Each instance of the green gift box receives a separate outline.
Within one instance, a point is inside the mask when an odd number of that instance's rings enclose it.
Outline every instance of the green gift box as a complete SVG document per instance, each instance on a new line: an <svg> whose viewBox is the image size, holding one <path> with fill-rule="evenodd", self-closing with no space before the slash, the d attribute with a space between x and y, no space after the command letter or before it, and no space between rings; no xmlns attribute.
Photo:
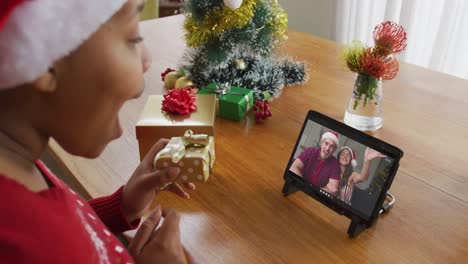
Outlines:
<svg viewBox="0 0 468 264"><path fill-rule="evenodd" d="M238 121L242 120L247 112L253 105L253 92L251 89L247 89L233 86L230 86L226 84L218 84L212 83L198 91L198 94L216 94L218 98L218 102L219 116L223 118Z"/></svg>

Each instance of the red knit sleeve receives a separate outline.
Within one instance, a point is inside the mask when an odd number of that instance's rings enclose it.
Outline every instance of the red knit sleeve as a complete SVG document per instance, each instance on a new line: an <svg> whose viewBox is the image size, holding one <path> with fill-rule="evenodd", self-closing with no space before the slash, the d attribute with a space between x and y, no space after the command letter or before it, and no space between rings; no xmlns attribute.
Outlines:
<svg viewBox="0 0 468 264"><path fill-rule="evenodd" d="M89 205L93 208L102 221L113 233L118 234L128 230L135 229L140 224L140 219L134 221L129 223L122 209L121 203L122 199L123 189L123 185L114 193L108 196L92 199L88 201Z"/></svg>

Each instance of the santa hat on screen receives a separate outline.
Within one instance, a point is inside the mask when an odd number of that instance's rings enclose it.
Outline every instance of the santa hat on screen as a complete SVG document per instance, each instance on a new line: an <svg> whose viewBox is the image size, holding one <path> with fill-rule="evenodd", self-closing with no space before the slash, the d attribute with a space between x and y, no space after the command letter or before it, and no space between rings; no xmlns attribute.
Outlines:
<svg viewBox="0 0 468 264"><path fill-rule="evenodd" d="M338 153L338 158L339 156L344 149L346 149L350 151L351 155L351 163L352 167L357 167L356 155L355 151L351 148L347 146L343 146Z"/></svg>
<svg viewBox="0 0 468 264"><path fill-rule="evenodd" d="M337 132L333 131L328 131L323 134L321 140L322 138L322 140L327 138L333 140L337 147L339 144L339 134Z"/></svg>
<svg viewBox="0 0 468 264"><path fill-rule="evenodd" d="M0 0L0 89L11 88L34 80L47 71L53 63L71 53L94 33L104 23L112 17L128 0Z"/></svg>

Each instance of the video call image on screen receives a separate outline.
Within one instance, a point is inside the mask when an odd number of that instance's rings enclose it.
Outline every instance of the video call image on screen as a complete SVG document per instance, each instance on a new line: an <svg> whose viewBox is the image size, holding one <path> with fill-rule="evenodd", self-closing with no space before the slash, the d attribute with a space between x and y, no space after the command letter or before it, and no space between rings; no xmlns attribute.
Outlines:
<svg viewBox="0 0 468 264"><path fill-rule="evenodd" d="M318 187L367 216L370 216L373 210L392 167L393 163L393 159L386 156L379 152L364 145L337 133L308 119L308 122L300 139L292 164L288 170L303 178L313 185Z"/></svg>

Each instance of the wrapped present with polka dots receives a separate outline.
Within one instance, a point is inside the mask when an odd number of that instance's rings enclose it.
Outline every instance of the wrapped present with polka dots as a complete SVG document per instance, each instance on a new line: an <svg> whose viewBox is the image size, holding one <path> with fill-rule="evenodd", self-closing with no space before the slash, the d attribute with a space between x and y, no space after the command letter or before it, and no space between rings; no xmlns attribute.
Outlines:
<svg viewBox="0 0 468 264"><path fill-rule="evenodd" d="M215 158L214 137L206 134L194 134L192 130L187 130L182 137L172 137L166 147L157 154L154 160L154 168L159 169L170 167L179 167L181 171L176 181L181 182L199 182L206 183L213 169Z"/></svg>

